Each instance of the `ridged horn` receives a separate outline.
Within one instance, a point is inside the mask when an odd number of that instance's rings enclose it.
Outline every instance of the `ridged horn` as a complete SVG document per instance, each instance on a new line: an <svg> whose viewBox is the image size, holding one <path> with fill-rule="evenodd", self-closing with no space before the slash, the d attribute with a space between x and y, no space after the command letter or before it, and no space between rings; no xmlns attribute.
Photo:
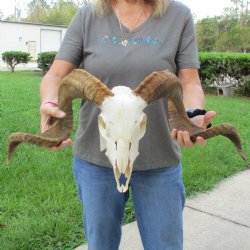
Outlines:
<svg viewBox="0 0 250 250"><path fill-rule="evenodd" d="M183 102L183 95L182 86L180 81L178 77L170 72L166 71L162 71L158 72L154 72L145 78L142 82L134 91L134 93L140 96L148 103L155 101L163 97L168 97L168 120L171 131L174 128L180 131L188 131L190 135L191 140L195 143L197 137L200 136L207 139L220 135L224 136L231 140L235 146L242 159L247 160L242 149L240 138L235 127L230 124L223 124L215 126L209 129L205 129L195 126L190 120L185 111L185 108Z"/></svg>
<svg viewBox="0 0 250 250"><path fill-rule="evenodd" d="M90 101L94 103L99 106L107 96L114 96L110 89L105 86L102 82L89 73L84 70L79 69L75 69L69 74L61 81L58 95L59 109L65 112L66 116L62 119L56 120L50 129L45 132L38 135L35 135L19 132L11 134L8 139L8 146L7 165L11 160L16 147L22 142L26 142L40 146L49 147L58 145L69 137L72 131L73 127L73 120L72 101L77 98L82 98Z"/></svg>

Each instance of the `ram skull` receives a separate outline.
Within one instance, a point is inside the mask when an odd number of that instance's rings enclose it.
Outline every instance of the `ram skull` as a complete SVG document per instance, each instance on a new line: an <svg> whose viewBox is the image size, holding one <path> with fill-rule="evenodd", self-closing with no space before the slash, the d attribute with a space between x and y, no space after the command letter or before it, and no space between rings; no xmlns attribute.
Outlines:
<svg viewBox="0 0 250 250"><path fill-rule="evenodd" d="M143 137L146 129L146 116L143 112L143 109L152 102L157 100L163 97L167 97L168 120L170 128L189 132L191 140L194 142L198 136L208 139L220 135L224 136L231 140L242 158L246 160L241 144L240 138L235 127L230 124L221 124L208 129L203 129L192 124L186 114L182 99L182 88L180 80L172 73L164 71L158 72L154 72L145 78L141 84L134 90L122 86L116 87L111 90L92 75L83 70L77 69L68 75L62 80L59 91L59 108L66 113L64 119L56 120L49 130L39 135L35 135L19 132L10 135L8 142L8 154L7 163L9 163L18 144L25 142L31 143L40 146L48 147L55 146L59 144L70 136L73 126L73 121L72 100L78 98L86 99L92 102L102 110L98 120L101 142L101 150L106 149L106 154L112 164L117 184L117 188L121 192L127 191L134 161L138 155L139 140ZM122 176L126 179L125 183L120 183Z"/></svg>
<svg viewBox="0 0 250 250"><path fill-rule="evenodd" d="M117 187L120 192L125 192L128 188L134 162L139 153L138 149L139 145L139 140L144 136L146 129L146 116L143 110L148 104L139 96L137 96L129 87L119 86L112 89L113 96L105 98L102 104L100 105L101 113L98 118L98 122L100 134L100 142L101 150L106 149L106 155L112 164L117 184ZM125 177L125 184L120 184L120 178Z"/></svg>

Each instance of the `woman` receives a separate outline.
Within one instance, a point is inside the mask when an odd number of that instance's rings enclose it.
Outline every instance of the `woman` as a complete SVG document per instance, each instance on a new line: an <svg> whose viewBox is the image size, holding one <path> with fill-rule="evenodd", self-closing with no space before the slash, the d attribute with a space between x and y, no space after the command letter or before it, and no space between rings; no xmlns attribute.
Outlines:
<svg viewBox="0 0 250 250"><path fill-rule="evenodd" d="M183 85L184 97L184 104L187 110L204 109L204 97L197 70L199 66L195 38L193 19L189 9L181 3L167 0L97 0L95 4L88 4L82 8L72 21L68 29L61 47L53 64L41 83L41 130L46 131L49 126L46 122L51 116L60 119L65 114L57 108L58 89L62 78L82 63L83 68L98 78L110 88L119 85L126 85L133 89L148 75L152 72L167 69L178 75ZM148 117L147 131L140 144L140 154L135 163L133 173L130 181L135 211L144 249L153 250L172 249L177 250L183 248L182 211L184 207L185 193L182 178L179 147L194 147L186 131L169 131L164 100L159 100L145 110ZM81 107L80 116L80 124L75 137L73 171L78 188L79 196L84 206L84 225L89 249L118 250L121 236L121 224L124 212L124 207L128 197L128 192L122 194L117 191L113 172L106 156L99 149L99 134L97 124L98 108L88 102L84 102ZM208 112L193 119L195 124L199 126L207 126L214 116L215 112ZM51 150L58 150L73 143L70 138ZM205 144L204 138L198 137L196 143L201 145Z"/></svg>

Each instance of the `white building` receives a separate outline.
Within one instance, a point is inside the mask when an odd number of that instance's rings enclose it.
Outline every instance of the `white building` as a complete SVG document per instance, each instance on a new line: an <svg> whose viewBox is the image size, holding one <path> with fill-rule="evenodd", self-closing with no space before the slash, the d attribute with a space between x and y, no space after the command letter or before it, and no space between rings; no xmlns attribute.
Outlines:
<svg viewBox="0 0 250 250"><path fill-rule="evenodd" d="M63 38L67 29L67 26L55 25L39 24L20 22L6 21L0 20L0 69L6 68L6 64L2 60L2 53L6 51L18 51L29 52L32 58L32 61L36 62L37 57L40 52L51 51L57 51L59 48Z"/></svg>

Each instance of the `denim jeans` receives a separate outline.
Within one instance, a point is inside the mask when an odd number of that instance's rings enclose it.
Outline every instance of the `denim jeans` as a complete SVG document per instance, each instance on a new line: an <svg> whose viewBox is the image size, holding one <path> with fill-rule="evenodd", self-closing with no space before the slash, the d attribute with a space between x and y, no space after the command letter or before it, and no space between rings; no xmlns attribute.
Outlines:
<svg viewBox="0 0 250 250"><path fill-rule="evenodd" d="M130 187L132 191L133 202L137 221L143 245L145 250L179 250L183 249L183 228L182 213L185 201L185 192L182 177L182 172L181 163L177 166L162 168L144 171L133 171L130 182ZM74 158L73 169L74 176L77 184L79 197L83 205L84 221L84 228L89 250L118 250L121 238L121 228L125 204L129 196L129 192L123 193L119 193L117 189L114 175L112 169L96 165L82 160L78 158Z"/></svg>

